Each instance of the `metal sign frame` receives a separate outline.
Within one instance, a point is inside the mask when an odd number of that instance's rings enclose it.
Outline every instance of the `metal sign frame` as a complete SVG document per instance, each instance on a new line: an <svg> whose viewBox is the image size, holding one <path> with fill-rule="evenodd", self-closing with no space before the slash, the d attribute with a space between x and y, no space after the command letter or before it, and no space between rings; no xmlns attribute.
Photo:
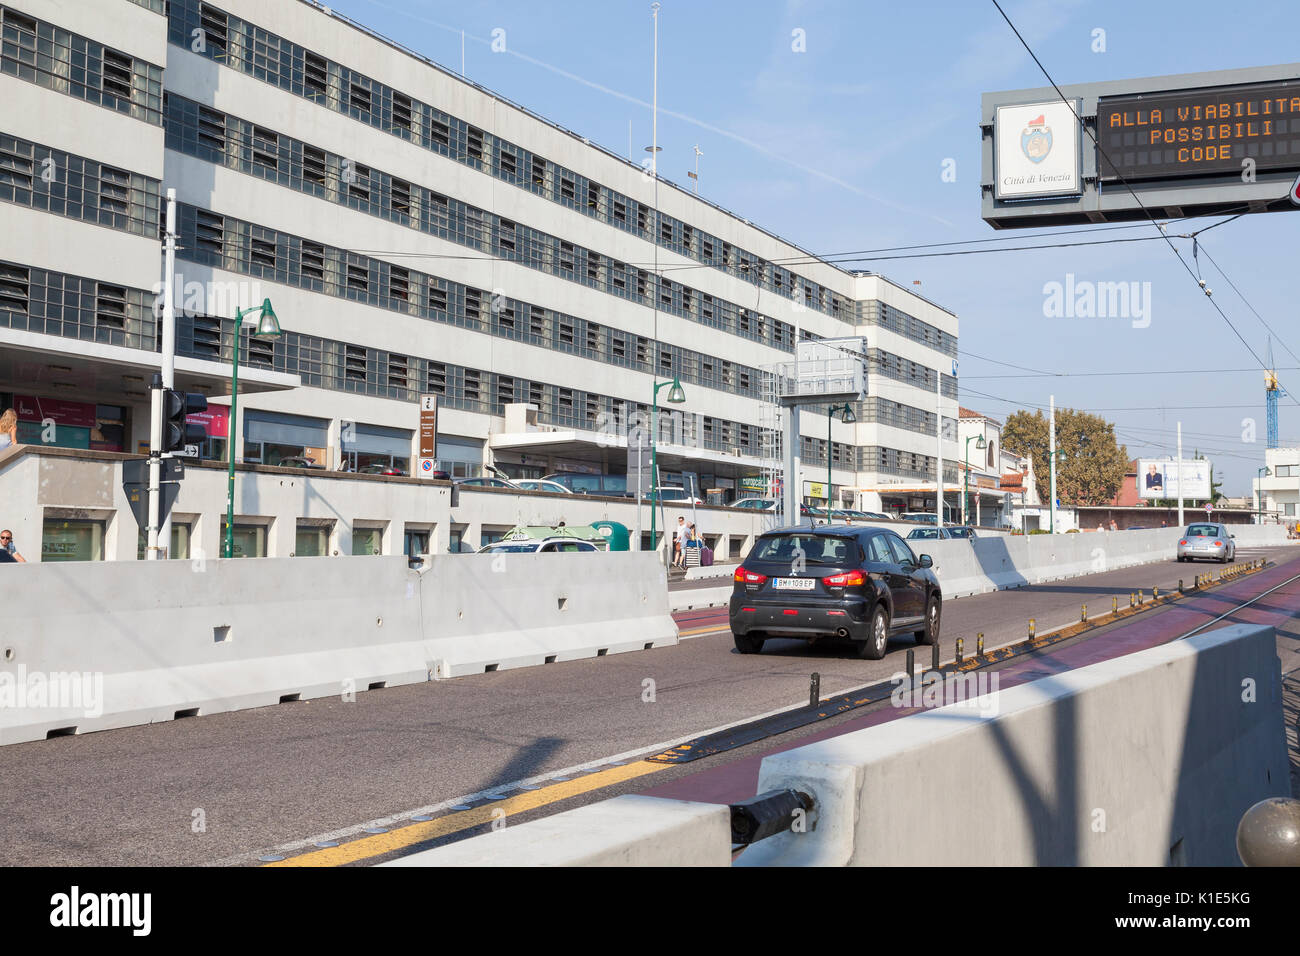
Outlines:
<svg viewBox="0 0 1300 956"><path fill-rule="evenodd" d="M1092 137L1100 139L1096 125L1100 98L1253 84L1300 79L1300 63L1069 85L1059 87L1066 100L1080 101L1079 114L1086 127L1080 131L1082 194L1050 198L998 199L995 195L995 153L994 130L997 108L1061 100L1053 87L985 93L981 99L981 216L994 229L1132 221L1149 218L1134 199L1134 192L1152 216L1159 218L1293 210L1289 189L1300 169L1300 153L1294 167L1255 170L1253 182L1245 181L1240 172L1194 176L1181 179L1136 180L1127 184L1101 180L1101 159Z"/></svg>

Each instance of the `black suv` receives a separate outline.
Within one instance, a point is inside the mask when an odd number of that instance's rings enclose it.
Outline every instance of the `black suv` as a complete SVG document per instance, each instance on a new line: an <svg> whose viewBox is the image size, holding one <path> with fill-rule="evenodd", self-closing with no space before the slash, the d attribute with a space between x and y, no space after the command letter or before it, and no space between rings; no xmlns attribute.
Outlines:
<svg viewBox="0 0 1300 956"><path fill-rule="evenodd" d="M768 637L796 637L811 640L831 635L854 640L862 659L882 659L890 634L913 632L920 643L931 644L938 641L942 596L929 554L916 556L905 541L889 529L828 525L779 529L762 535L733 576L734 588L729 607L729 623L739 653L758 653Z"/></svg>

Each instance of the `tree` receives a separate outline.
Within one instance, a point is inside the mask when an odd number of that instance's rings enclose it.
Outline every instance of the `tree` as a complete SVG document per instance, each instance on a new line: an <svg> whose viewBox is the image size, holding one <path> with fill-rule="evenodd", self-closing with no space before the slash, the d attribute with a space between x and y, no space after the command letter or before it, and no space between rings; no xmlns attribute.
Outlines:
<svg viewBox="0 0 1300 956"><path fill-rule="evenodd" d="M1064 407L1056 412L1056 447L1063 455L1057 466L1057 495L1065 505L1102 505L1113 501L1122 486L1130 460L1126 447L1117 443L1113 425L1101 417ZM1003 447L1007 450L1031 459L1039 489L1046 497L1049 493L1048 420L1041 410L1033 413L1017 412L1008 418L1002 432Z"/></svg>

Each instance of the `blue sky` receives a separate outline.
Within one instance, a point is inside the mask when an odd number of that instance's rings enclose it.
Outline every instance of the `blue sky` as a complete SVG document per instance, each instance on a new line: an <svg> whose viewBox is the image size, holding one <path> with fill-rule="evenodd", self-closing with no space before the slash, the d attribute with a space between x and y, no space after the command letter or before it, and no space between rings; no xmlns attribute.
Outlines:
<svg viewBox="0 0 1300 956"><path fill-rule="evenodd" d="M982 92L1046 85L1044 78L991 4L982 0L901 3L719 2L663 0L659 16L660 172L684 185L699 145L701 195L818 254L1033 233L996 232L980 220L979 107ZM1112 421L1133 455L1172 455L1176 422L1183 422L1185 455L1197 448L1212 458L1229 494L1247 494L1265 445L1263 372L1163 242L939 258L879 259L855 267L878 271L956 312L960 320L962 404L1001 418L1018 408L1056 405L1090 409ZM463 29L467 77L621 154L628 152L629 121L638 162L651 138L652 23L649 3L614 0L546 3L491 0L470 5L416 0L332 0L334 9L458 71ZM1125 2L1101 0L1011 0L1003 6L1059 84L1294 62L1293 3L1265 0L1235 10L1204 0ZM1300 388L1300 340L1294 321L1295 240L1300 214L1246 215L1207 234L1202 245L1283 340L1272 345L1282 384ZM1151 324L1143 329L1117 319L1046 319L1043 286L1071 274L1080 280L1151 282ZM1201 264L1215 299L1258 355L1265 356L1266 328L1207 261ZM1300 445L1300 415L1294 400L1281 399L1281 445ZM983 356L1065 377L1035 377L973 357ZM956 182L945 182L940 174L945 160L956 160ZM1093 52L1093 30L1105 29L1106 52ZM1244 419L1254 419L1257 440L1243 442ZM504 31L505 53L491 51L494 30ZM803 31L804 52L793 50L795 30ZM1190 240L1176 243L1190 260ZM1179 225L1183 232L1213 220Z"/></svg>

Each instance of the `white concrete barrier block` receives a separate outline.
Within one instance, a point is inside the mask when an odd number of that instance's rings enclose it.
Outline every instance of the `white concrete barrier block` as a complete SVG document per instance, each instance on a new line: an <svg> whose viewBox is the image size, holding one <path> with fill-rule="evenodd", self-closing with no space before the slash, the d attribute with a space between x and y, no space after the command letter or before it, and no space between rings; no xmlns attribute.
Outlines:
<svg viewBox="0 0 1300 956"><path fill-rule="evenodd" d="M726 805L685 802L638 795L625 795L515 826L508 823L499 830L446 846L412 854L381 865L404 867L670 866L675 867L729 866L731 861L730 812Z"/></svg>
<svg viewBox="0 0 1300 956"><path fill-rule="evenodd" d="M860 865L1236 865L1235 829L1242 813L1257 801L1289 790L1288 757L1283 736L1280 680L1273 629L1241 624L1058 675L980 698L976 707L950 705L764 758L757 792L789 787L811 793L819 810L818 826L805 834L784 833L747 849L738 862L748 866L821 863Z"/></svg>

